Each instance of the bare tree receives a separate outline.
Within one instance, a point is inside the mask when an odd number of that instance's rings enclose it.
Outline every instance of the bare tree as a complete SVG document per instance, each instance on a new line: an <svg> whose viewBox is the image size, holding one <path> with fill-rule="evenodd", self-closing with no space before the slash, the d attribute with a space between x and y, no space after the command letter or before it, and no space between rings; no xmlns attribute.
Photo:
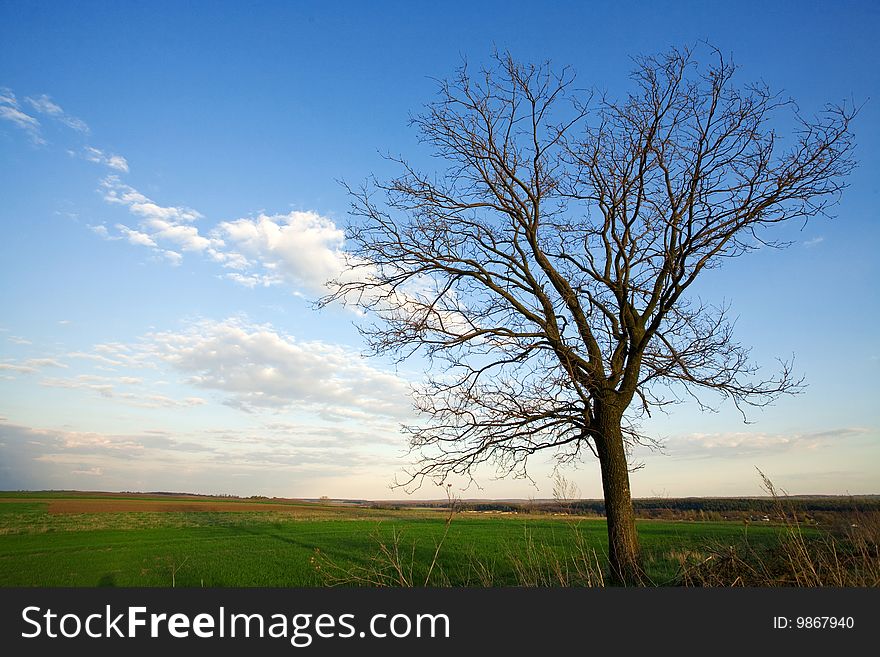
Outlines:
<svg viewBox="0 0 880 657"><path fill-rule="evenodd" d="M643 578L630 492L628 456L632 445L649 440L637 431L641 415L681 397L680 389L701 401L708 390L732 401L739 409L766 404L801 385L786 362L777 374L762 379L746 348L735 341L725 310L686 294L700 273L763 245L781 246L771 236L773 225L822 214L836 201L852 166L851 108L830 106L813 119L762 85L734 86L735 67L713 49L709 66L700 66L689 49L634 60L633 92L621 101L583 96L574 88L571 70L517 63L508 55L497 55L494 67L474 73L463 67L454 78L440 83L439 98L412 120L422 140L446 166L438 175L426 175L400 157L401 176L386 182L375 180L352 192L354 220L348 228L349 266L321 303L339 300L362 307L375 320L361 328L373 350L405 358L418 352L429 359L427 381L414 395L425 422L406 428L418 459L405 484L471 473L482 463L491 463L504 475L526 476L527 457L548 449L563 463L591 453L599 459L607 513L610 563L617 582L639 582ZM780 115L795 127L784 145L773 127Z"/></svg>

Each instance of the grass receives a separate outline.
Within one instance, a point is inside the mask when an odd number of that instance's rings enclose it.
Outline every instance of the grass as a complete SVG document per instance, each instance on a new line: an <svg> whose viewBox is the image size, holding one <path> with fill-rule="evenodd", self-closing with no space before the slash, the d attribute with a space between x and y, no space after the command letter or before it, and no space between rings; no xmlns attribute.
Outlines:
<svg viewBox="0 0 880 657"><path fill-rule="evenodd" d="M759 586L834 587L880 587L880 515L877 511L847 513L836 518L836 526L821 532L805 530L796 512L789 508L783 491L778 491L770 480L759 470L764 486L774 502L774 515L782 519L781 529L775 541L765 544L745 541L732 545L709 544L697 563L687 565L687 557L682 559L681 583L692 586Z"/></svg>
<svg viewBox="0 0 880 657"><path fill-rule="evenodd" d="M561 583L580 567L569 558L579 552L602 561L608 545L604 520L508 515L458 514L450 524L442 511L390 510L314 505L275 511L49 513L52 498L35 495L5 496L0 506L0 586L159 586L280 587L317 586L328 583L327 571L315 567L332 565L344 572L373 568L380 556L378 546L395 546L399 564L408 569L412 583L455 586L550 585ZM677 522L640 520L639 532L649 576L657 584L675 583L683 567L708 544L739 545L744 538L744 525L730 522ZM748 527L749 545L772 545L782 528L766 524Z"/></svg>

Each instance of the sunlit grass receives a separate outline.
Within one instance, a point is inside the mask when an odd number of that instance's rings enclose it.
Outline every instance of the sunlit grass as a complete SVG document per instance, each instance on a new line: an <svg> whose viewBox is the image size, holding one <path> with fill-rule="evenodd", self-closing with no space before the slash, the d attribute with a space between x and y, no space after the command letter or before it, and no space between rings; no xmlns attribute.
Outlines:
<svg viewBox="0 0 880 657"><path fill-rule="evenodd" d="M370 508L311 505L306 512L277 511L49 513L50 500L29 498L0 503L0 586L236 586L317 586L324 583L314 564L315 550L343 566L368 565L379 543L395 536L410 558L416 580L427 570L444 530L444 512L427 510L382 510ZM456 586L478 586L487 583L478 571L491 568L491 586L517 584L523 564L521 557L537 546L548 563L564 559L576 545L594 551L601 557L608 551L604 520L520 515L457 514L437 559L431 582ZM744 527L740 523L639 521L639 531L649 575L658 585L673 581L682 564L681 555L696 552L708 541L737 543L743 539ZM749 527L749 541L770 541L779 529L772 526Z"/></svg>

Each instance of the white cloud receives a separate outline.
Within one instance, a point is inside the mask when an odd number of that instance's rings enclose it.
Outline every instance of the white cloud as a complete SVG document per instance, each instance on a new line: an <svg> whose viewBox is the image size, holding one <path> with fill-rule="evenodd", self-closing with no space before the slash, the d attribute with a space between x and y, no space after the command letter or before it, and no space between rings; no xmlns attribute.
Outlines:
<svg viewBox="0 0 880 657"><path fill-rule="evenodd" d="M21 107L14 93L7 88L0 88L0 119L8 121L12 123L27 133L33 143L40 145L46 143L40 132L40 123L36 118L22 111Z"/></svg>
<svg viewBox="0 0 880 657"><path fill-rule="evenodd" d="M123 156L116 154L111 154L107 156L106 165L114 169L125 172L129 171L127 160Z"/></svg>
<svg viewBox="0 0 880 657"><path fill-rule="evenodd" d="M40 145L48 143L42 136L40 122L36 117L25 112L12 91L7 88L0 88L0 118L11 122L21 129L27 132L33 142ZM32 111L49 117L76 131L87 134L90 130L84 121L67 113L46 94L35 98L27 97L25 101Z"/></svg>
<svg viewBox="0 0 880 657"><path fill-rule="evenodd" d="M12 91L6 88L0 88L0 118L11 122L28 134L34 143L42 145L47 143L41 132L41 123L36 117L25 112ZM88 134L90 130L86 123L80 119L67 113L46 94L36 97L26 97L25 102L34 112L48 117L80 133ZM86 160L101 164L117 171L125 173L129 171L128 161L123 156L105 152L92 146L86 145L79 152ZM77 151L66 149L71 156L77 156Z"/></svg>
<svg viewBox="0 0 880 657"><path fill-rule="evenodd" d="M22 374L28 374L35 373L46 367L67 368L67 365L52 358L32 358L19 362L4 362L0 363L0 371L16 372Z"/></svg>
<svg viewBox="0 0 880 657"><path fill-rule="evenodd" d="M89 229L104 239L109 240L118 239L110 235L105 225L88 225Z"/></svg>
<svg viewBox="0 0 880 657"><path fill-rule="evenodd" d="M102 467L92 467L87 469L82 469L72 470L71 474L75 475L96 476L102 476L104 471Z"/></svg>
<svg viewBox="0 0 880 657"><path fill-rule="evenodd" d="M94 378L89 375L81 375L72 379L48 378L40 380L40 385L47 387L73 389L78 388L91 390L98 393L102 396L108 398L114 397L115 387L111 384L94 382Z"/></svg>
<svg viewBox="0 0 880 657"><path fill-rule="evenodd" d="M356 258L344 252L344 231L330 219L313 212L295 211L285 215L260 215L254 219L240 219L219 224L216 231L235 253L241 253L249 259L245 271L225 274L227 278L247 287L268 286L286 282L295 290L319 296L329 292L326 285L329 280L343 280L350 275L349 261L354 262ZM388 286L368 292L380 298L386 295L395 300L392 308L381 302L378 307L389 313L415 314L422 317L426 325L451 333L465 333L474 329L460 311L454 291L446 291L440 304L434 303L434 297L440 292L437 282L429 277L421 277L396 290ZM371 267L364 267L358 272L358 276L370 276ZM249 271L257 266L259 271Z"/></svg>
<svg viewBox="0 0 880 657"><path fill-rule="evenodd" d="M268 325L253 325L235 317L219 322L201 321L182 333L165 332L148 334L144 347L178 371L187 375L189 383L198 387L222 391L228 396L227 403L246 410L261 408L282 409L305 408L328 418L341 419L355 415L360 418L403 417L409 414L408 384L396 375L373 368L357 354L343 347L318 341L300 342Z"/></svg>
<svg viewBox="0 0 880 657"><path fill-rule="evenodd" d="M132 187L121 182L118 176L110 175L102 181L103 196L108 202L125 206L140 219L138 231L118 223L115 228L130 242L152 248L176 266L183 258L178 251L161 251L163 244L171 243L182 251L201 252L225 269L233 269L222 277L248 288L269 287L287 283L298 297L304 294L320 296L327 292L326 283L331 280L342 280L348 275L351 256L344 252L344 231L331 220L314 212L294 211L284 215L267 215L222 222L206 237L192 223L203 216L195 210L182 206L160 206ZM426 276L398 289L385 288L373 292L378 296L396 297L395 309L385 307L388 312L415 313L422 316L426 324L448 333L463 333L474 329L458 309L454 292L447 290L440 305L433 302L433 294L437 292L437 283ZM93 227L104 239L113 239L106 230ZM369 268L362 268L359 275L369 275Z"/></svg>
<svg viewBox="0 0 880 657"><path fill-rule="evenodd" d="M208 255L216 262L220 263L223 267L228 269L243 270L252 267L252 263L240 253L231 251L222 251L212 248L207 250Z"/></svg>
<svg viewBox="0 0 880 657"><path fill-rule="evenodd" d="M156 394L160 381L145 382L139 374L145 370L160 371L159 377L170 380L169 373L177 373L178 383L220 393L223 404L250 412L265 409L275 412L304 412L329 421L379 427L393 432L400 420L410 419L412 414L408 382L394 373L377 369L350 348L317 340L301 341L267 324L254 324L243 318L233 317L221 321L203 320L192 323L180 331L149 332L136 342L127 344L117 342L97 344L91 350L69 352L60 360L46 358L7 362L2 369L23 374L32 374L46 367L74 367L74 361L91 361L96 373L80 373L82 369L74 368L75 375L67 377L41 377L39 384L46 387L84 390L129 405L152 408L197 406L208 403L199 396L182 392L174 396Z"/></svg>
<svg viewBox="0 0 880 657"><path fill-rule="evenodd" d="M236 272L230 272L225 275L226 278L235 282L245 287L251 288L260 287L268 287L280 284L284 280L277 276L261 274L243 274Z"/></svg>
<svg viewBox="0 0 880 657"><path fill-rule="evenodd" d="M116 228L124 235L131 244L152 247L156 247L156 242L147 234L129 228L122 224L116 224Z"/></svg>
<svg viewBox="0 0 880 657"><path fill-rule="evenodd" d="M36 98L29 97L24 100L37 112L51 117L72 129L86 134L89 132L89 128L85 122L78 118L67 113L47 95L44 94Z"/></svg>
<svg viewBox="0 0 880 657"><path fill-rule="evenodd" d="M816 246L825 241L824 236L818 236L811 239L807 240L803 242L803 246L807 248L811 248Z"/></svg>
<svg viewBox="0 0 880 657"><path fill-rule="evenodd" d="M143 381L140 377L122 376L104 376L89 374L81 374L70 378L45 378L40 381L40 385L47 387L70 389L79 389L91 391L107 399L113 399L128 405L143 408L185 408L204 405L208 402L204 398L189 396L178 398L153 393L142 388ZM119 386L128 388L120 392ZM136 387L134 391L130 389Z"/></svg>
<svg viewBox="0 0 880 657"><path fill-rule="evenodd" d="M83 151L84 158L89 161L101 164L113 169L126 173L130 170L126 159L120 155L106 153L96 148L90 146L86 146Z"/></svg>
<svg viewBox="0 0 880 657"><path fill-rule="evenodd" d="M303 287L310 292L323 293L325 282L341 273L344 266L342 250L344 233L333 221L313 212L294 211L286 215L260 215L254 219L241 219L221 223L216 231L239 252L257 261L263 270L256 278L232 278L238 282L251 285L268 280L276 281L280 276L297 287Z"/></svg>
<svg viewBox="0 0 880 657"><path fill-rule="evenodd" d="M203 216L195 210L182 206L160 206L132 187L121 182L117 175L111 175L102 180L101 185L105 200L110 203L124 206L139 219L139 231L122 224L116 224L116 228L130 243L148 247L175 266L183 259L180 251L219 253L225 245L220 238L203 236L196 227L191 224ZM91 228L105 239L112 239L106 229ZM175 249L164 248L163 243L172 245Z"/></svg>
<svg viewBox="0 0 880 657"><path fill-rule="evenodd" d="M173 266L178 266L182 262L183 256L178 252L171 250L161 250L160 255L164 258Z"/></svg>
<svg viewBox="0 0 880 657"><path fill-rule="evenodd" d="M132 187L120 181L119 176L111 175L104 178L101 182L105 200L109 202L126 206L134 214L149 220L160 220L174 224L181 223L190 223L202 218L201 214L194 210L183 206L159 206L150 199Z"/></svg>
<svg viewBox="0 0 880 657"><path fill-rule="evenodd" d="M12 363L0 363L0 371L5 371L21 373L33 373L37 371L37 368L29 366Z"/></svg>
<svg viewBox="0 0 880 657"><path fill-rule="evenodd" d="M48 367L67 368L67 365L53 358L31 358L24 361L25 365L40 368Z"/></svg>
<svg viewBox="0 0 880 657"><path fill-rule="evenodd" d="M200 235L196 227L189 225L184 225L156 217L145 219L142 225L145 229L149 230L152 236L157 239L171 242L184 251L203 251L212 246L218 246L217 241Z"/></svg>
<svg viewBox="0 0 880 657"><path fill-rule="evenodd" d="M178 264L182 258L181 252L200 252L230 271L223 277L249 288L275 286L287 282L297 294L301 290L311 294L324 294L327 280L340 276L345 267L343 250L344 232L333 221L314 212L293 211L285 215L265 215L222 222L206 236L193 224L204 217L197 211L185 206L161 206L131 186L124 183L115 174L102 179L101 190L107 203L125 206L138 220L138 230L122 224L115 225L120 234L114 238L104 226L90 226L92 230L105 239L124 238L132 243L148 247L167 258L173 264ZM165 249L165 245L173 246L174 250Z"/></svg>
<svg viewBox="0 0 880 657"><path fill-rule="evenodd" d="M671 456L749 456L774 452L782 452L796 450L813 450L825 447L839 441L867 434L871 430L861 427L847 427L830 430L800 433L773 433L741 431L737 432L695 433L670 439L664 446Z"/></svg>
<svg viewBox="0 0 880 657"><path fill-rule="evenodd" d="M67 353L65 357L93 361L106 368L128 367L147 368L156 368L155 364L147 360L148 354L138 354L130 353L130 349L126 346L113 344L97 345L94 353L78 351Z"/></svg>
<svg viewBox="0 0 880 657"><path fill-rule="evenodd" d="M388 493L385 485L398 463L387 440L376 443L372 434L340 427L338 431L298 425L276 429L260 426L234 431L205 429L192 432L144 431L138 434L101 432L25 426L0 419L0 489L39 489L51 484L55 488L76 488L85 476L103 476L102 485L109 490L176 490L241 494L291 495L313 497L327 493L349 497ZM236 485L233 475L252 475ZM370 482L371 488L365 487L360 481Z"/></svg>

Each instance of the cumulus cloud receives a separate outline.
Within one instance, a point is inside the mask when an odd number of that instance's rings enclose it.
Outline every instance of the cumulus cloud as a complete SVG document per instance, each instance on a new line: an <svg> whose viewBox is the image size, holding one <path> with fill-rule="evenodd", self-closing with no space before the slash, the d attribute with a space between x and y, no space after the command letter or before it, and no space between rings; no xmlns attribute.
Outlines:
<svg viewBox="0 0 880 657"><path fill-rule="evenodd" d="M124 240L149 248L173 264L179 264L185 252L200 253L227 270L222 277L248 288L269 287L287 284L295 294L323 295L326 291L325 282L342 276L346 268L345 255L343 250L344 232L334 221L315 212L295 211L285 214L262 214L252 217L220 222L210 232L203 232L194 224L204 216L196 210L185 206L162 206L123 181L115 174L101 180L100 191L108 203L125 207L138 221L137 228L117 223L113 233L104 224L89 228L106 240ZM100 160L98 149L89 149L95 152L96 161Z"/></svg>
<svg viewBox="0 0 880 657"><path fill-rule="evenodd" d="M345 419L355 412L355 417L403 417L409 413L408 387L405 381L394 374L379 370L369 365L357 354L343 347L318 341L301 342L267 325L254 325L235 317L219 322L202 320L183 332L161 332L148 335L146 347L174 369L188 376L188 382L198 387L221 391L227 395L227 403L246 410L262 408L280 409L305 408L330 419Z"/></svg>
<svg viewBox="0 0 880 657"><path fill-rule="evenodd" d="M106 202L123 207L136 218L137 226L117 222L112 230L103 224L88 226L95 234L108 241L123 241L149 249L155 258L178 266L186 253L200 253L225 269L223 278L249 288L268 287L287 284L296 295L324 295L327 280L345 278L344 231L330 219L314 212L294 211L284 214L267 214L221 222L208 233L194 225L204 217L195 209L182 205L161 205L113 174L101 179L100 190ZM41 121L23 110L14 93L7 89L0 89L0 118L8 120L30 133L34 141L45 143L40 134ZM31 111L60 122L77 131L87 133L88 125L68 113L46 94L24 99ZM77 151L87 159L123 173L128 172L128 161L123 157L86 144ZM434 312L448 325L459 318L447 309ZM419 290L396 291L416 299Z"/></svg>
<svg viewBox="0 0 880 657"><path fill-rule="evenodd" d="M285 215L261 215L252 219L240 219L219 224L216 231L240 253L259 263L262 272L258 281L285 279L296 287L303 287L310 292L323 293L326 281L339 275L344 266L342 248L345 234L333 221L313 212L295 211ZM254 277L246 280L253 283Z"/></svg>
<svg viewBox="0 0 880 657"><path fill-rule="evenodd" d="M254 324L241 316L218 320L194 321L182 330L152 332L131 343L114 342L98 344L88 350L67 352L62 360L46 358L7 362L2 369L30 374L51 366L64 367L75 361L91 361L97 373L78 373L70 377L44 376L38 383L46 387L84 390L131 405L150 407L187 407L208 403L199 396L182 394L176 398L155 394L157 383L146 383L138 373L147 370L158 372L160 377L198 388L217 392L225 405L251 412L263 409L278 412L305 412L323 420L341 423L367 425L395 431L399 420L411 419L410 384L395 373L375 368L351 348L318 340L302 341L267 324Z"/></svg>
<svg viewBox="0 0 880 657"><path fill-rule="evenodd" d="M245 256L243 271L227 273L227 278L247 287L266 287L286 282L299 294L300 289L307 294L319 296L328 292L326 285L329 280L343 280L350 275L349 262L354 257L344 251L344 231L330 219L313 212L294 211L284 215L260 215L255 218L220 223L215 231L233 253ZM440 291L436 280L426 276L411 281L396 289L386 286L364 294L374 294L376 299L394 299L390 306L383 302L378 305L390 313L416 314L427 325L449 333L465 333L475 328L460 311L455 291L445 291L441 305L432 302ZM369 276L372 267L363 267L358 275Z"/></svg>
<svg viewBox="0 0 880 657"><path fill-rule="evenodd" d="M187 225L183 225L157 218L150 218L143 224L155 238L172 242L184 251L203 251L216 242L200 234L197 228Z"/></svg>

